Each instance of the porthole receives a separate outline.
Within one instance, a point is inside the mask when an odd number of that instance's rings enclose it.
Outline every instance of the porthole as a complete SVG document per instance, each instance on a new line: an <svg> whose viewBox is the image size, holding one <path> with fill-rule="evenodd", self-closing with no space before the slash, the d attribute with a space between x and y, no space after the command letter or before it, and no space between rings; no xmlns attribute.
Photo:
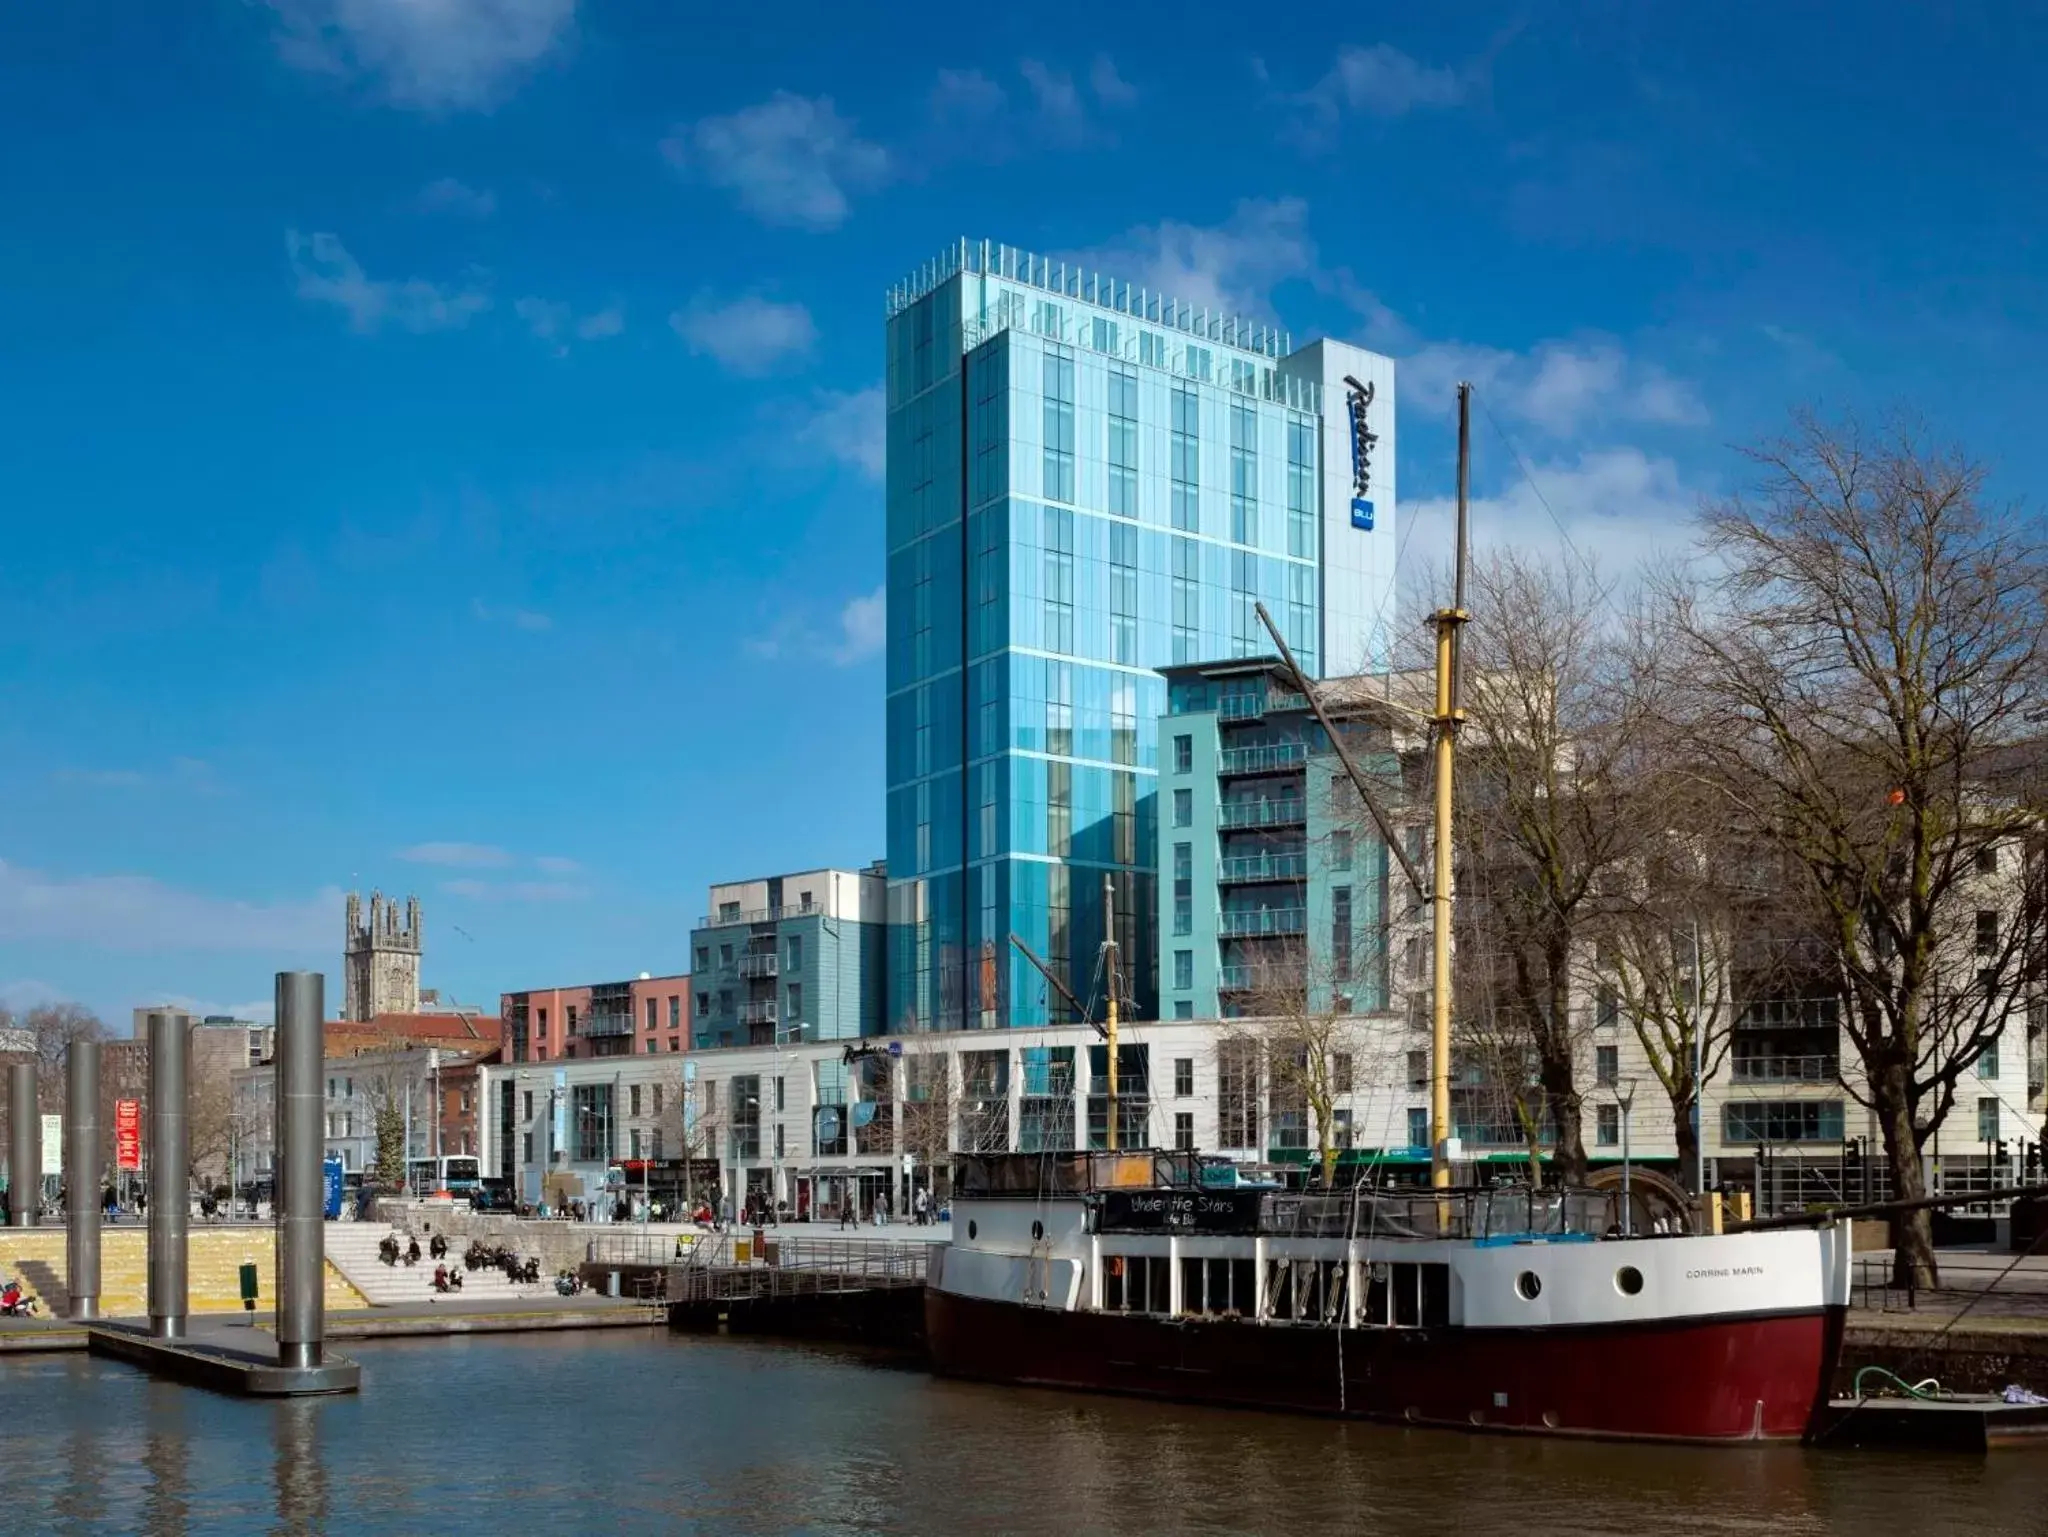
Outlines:
<svg viewBox="0 0 2048 1537"><path fill-rule="evenodd" d="M1535 1300L1540 1294L1543 1285L1540 1278L1534 1271L1524 1271L1519 1274L1516 1283L1516 1288L1519 1295L1526 1300Z"/></svg>
<svg viewBox="0 0 2048 1537"><path fill-rule="evenodd" d="M977 1223L971 1219L968 1225L968 1236L971 1242L977 1237Z"/></svg>
<svg viewBox="0 0 2048 1537"><path fill-rule="evenodd" d="M1042 1221L1035 1220L1032 1225L1032 1238L1036 1241L1042 1241L1044 1237L1044 1226Z"/></svg>
<svg viewBox="0 0 2048 1537"><path fill-rule="evenodd" d="M1618 1269L1615 1276L1615 1284L1618 1291L1625 1296L1636 1296L1643 1290L1644 1279L1639 1269L1632 1266L1623 1266Z"/></svg>

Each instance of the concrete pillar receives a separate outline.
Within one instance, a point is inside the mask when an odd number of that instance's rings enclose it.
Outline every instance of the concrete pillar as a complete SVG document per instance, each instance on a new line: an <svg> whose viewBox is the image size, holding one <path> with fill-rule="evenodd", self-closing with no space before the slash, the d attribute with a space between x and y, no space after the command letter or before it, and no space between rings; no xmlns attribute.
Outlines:
<svg viewBox="0 0 2048 1537"><path fill-rule="evenodd" d="M189 1034L183 1015L152 1012L147 1018L149 1053L148 1161L149 1182L147 1288L151 1335L167 1340L184 1337L188 1305L187 1254L188 1243L189 1161L187 1113Z"/></svg>
<svg viewBox="0 0 2048 1537"><path fill-rule="evenodd" d="M321 1365L324 1333L324 1101L322 1088L324 980L318 972L284 972L275 976L275 1066L274 1190L277 1236L276 1330L280 1366L303 1368Z"/></svg>
<svg viewBox="0 0 2048 1537"><path fill-rule="evenodd" d="M70 1316L74 1321L98 1318L101 1286L101 1143L98 1119L101 1043L83 1038L71 1041L67 1056L65 1135L65 1171L67 1195L67 1288L70 1298Z"/></svg>
<svg viewBox="0 0 2048 1537"><path fill-rule="evenodd" d="M37 1226L41 1193L40 1144L41 1125L37 1097L37 1065L33 1062L11 1064L10 1078L10 1133L9 1198L10 1223L15 1228Z"/></svg>

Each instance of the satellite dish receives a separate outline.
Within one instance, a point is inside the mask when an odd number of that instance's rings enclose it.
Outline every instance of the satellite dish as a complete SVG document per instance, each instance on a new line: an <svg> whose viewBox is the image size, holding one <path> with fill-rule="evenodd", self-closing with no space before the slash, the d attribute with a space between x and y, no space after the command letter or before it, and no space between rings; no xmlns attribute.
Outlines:
<svg viewBox="0 0 2048 1537"><path fill-rule="evenodd" d="M840 1114L838 1108L831 1106L820 1107L816 1114L814 1124L817 1137L820 1142L832 1142L838 1139L840 1128Z"/></svg>

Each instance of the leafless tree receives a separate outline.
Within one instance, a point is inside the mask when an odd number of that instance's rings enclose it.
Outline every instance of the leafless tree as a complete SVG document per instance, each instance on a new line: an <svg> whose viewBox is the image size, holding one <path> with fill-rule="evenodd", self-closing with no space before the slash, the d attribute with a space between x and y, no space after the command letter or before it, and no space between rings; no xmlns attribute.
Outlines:
<svg viewBox="0 0 2048 1537"><path fill-rule="evenodd" d="M1462 634L1462 702L1468 721L1461 733L1456 833L1460 974L1473 982L1458 1013L1491 1010L1485 1030L1519 1029L1534 1049L1561 1178L1572 1184L1585 1178L1577 1019L1573 1006L1575 967L1602 910L1603 890L1637 853L1644 821L1630 812L1642 755L1655 722L1633 682L1605 587L1583 565L1554 563L1511 549L1475 563L1470 576L1470 623Z"/></svg>
<svg viewBox="0 0 2048 1537"><path fill-rule="evenodd" d="M1730 817L1779 856L1787 896L1825 952L1846 1005L1846 1030L1859 1057L1897 1198L1923 1195L1922 1149L1954 1105L1960 1076L2023 1010L2035 987L2042 917L2032 750L2042 703L2048 561L2029 524L2014 511L1985 505L1982 468L1954 449L1930 449L1906 426L1873 433L1800 416L1789 437L1756 450L1757 489L1705 511L1705 590L1675 595L1687 664L1691 740ZM1892 1228L1901 1279L1930 1286L1937 1274L1927 1212L1897 1216Z"/></svg>
<svg viewBox="0 0 2048 1537"><path fill-rule="evenodd" d="M1325 947L1307 943L1274 944L1275 954L1259 974L1261 985L1246 996L1245 1016L1225 1023L1223 1036L1253 1043L1265 1077L1276 1135L1283 1118L1297 1125L1315 1151L1315 1167L1325 1188L1332 1184L1340 1148L1338 1109L1353 1093L1368 1043L1358 1019L1339 1000L1353 981L1354 965L1333 963Z"/></svg>
<svg viewBox="0 0 2048 1537"><path fill-rule="evenodd" d="M906 1041L903 1064L900 1110L903 1149L913 1159L913 1169L922 1164L934 1200L941 1195L940 1173L949 1169L953 1146L954 1103L948 1050L926 1039L911 1038Z"/></svg>

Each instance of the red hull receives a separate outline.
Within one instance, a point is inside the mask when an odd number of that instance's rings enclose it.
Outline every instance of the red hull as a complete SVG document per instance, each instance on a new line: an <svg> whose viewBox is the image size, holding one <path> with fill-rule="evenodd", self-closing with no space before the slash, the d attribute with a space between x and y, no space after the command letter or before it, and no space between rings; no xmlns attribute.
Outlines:
<svg viewBox="0 0 2048 1537"><path fill-rule="evenodd" d="M1492 1431L1704 1442L1801 1439L1826 1401L1841 1341L1842 1310L1577 1328L1346 1330L1325 1329L1036 1308L926 1290L926 1323L932 1362L941 1373L985 1380Z"/></svg>

